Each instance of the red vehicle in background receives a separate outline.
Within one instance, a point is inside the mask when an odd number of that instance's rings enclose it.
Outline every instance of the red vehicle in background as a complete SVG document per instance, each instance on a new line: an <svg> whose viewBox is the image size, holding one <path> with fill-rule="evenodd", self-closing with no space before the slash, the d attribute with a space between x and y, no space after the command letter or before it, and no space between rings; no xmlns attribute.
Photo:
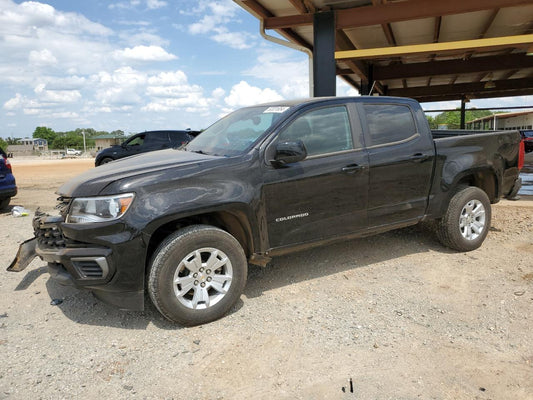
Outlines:
<svg viewBox="0 0 533 400"><path fill-rule="evenodd" d="M528 153L533 151L533 130L521 130L520 133L522 137L522 139L524 143L525 152Z"/></svg>

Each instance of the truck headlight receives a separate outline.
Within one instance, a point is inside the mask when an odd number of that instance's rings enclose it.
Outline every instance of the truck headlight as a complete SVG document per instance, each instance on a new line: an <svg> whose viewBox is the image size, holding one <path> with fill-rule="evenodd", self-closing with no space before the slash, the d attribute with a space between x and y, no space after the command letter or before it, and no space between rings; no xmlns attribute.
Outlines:
<svg viewBox="0 0 533 400"><path fill-rule="evenodd" d="M124 215L130 206L134 198L134 193L127 193L118 195L97 197L77 198L73 199L67 219L67 223L82 223L105 222L117 219Z"/></svg>

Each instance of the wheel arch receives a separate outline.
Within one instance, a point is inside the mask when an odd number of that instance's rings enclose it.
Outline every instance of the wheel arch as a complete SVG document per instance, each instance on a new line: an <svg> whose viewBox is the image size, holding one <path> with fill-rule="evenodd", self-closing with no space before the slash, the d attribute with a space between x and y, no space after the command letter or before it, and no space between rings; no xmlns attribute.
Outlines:
<svg viewBox="0 0 533 400"><path fill-rule="evenodd" d="M499 184L496 173L491 168L484 168L475 170L467 171L462 174L458 178L450 190L451 198L457 189L463 186L470 186L477 187L485 192L492 204L499 199Z"/></svg>
<svg viewBox="0 0 533 400"><path fill-rule="evenodd" d="M490 203L495 203L499 201L501 189L501 185L497 173L489 167L465 170L455 175L454 179L447 182L444 179L440 180L440 185L435 187L434 191L430 196L430 200L426 216L431 219L437 219L442 217L446 211L451 198L462 188L466 186L476 187L484 191L488 196Z"/></svg>
<svg viewBox="0 0 533 400"><path fill-rule="evenodd" d="M147 269L154 253L157 248L163 241L167 237L174 232L182 228L192 225L209 225L214 226L227 232L234 237L241 245L247 258L253 253L253 240L252 231L247 218L244 212L236 211L227 211L215 211L186 216L187 217L177 217L167 221L159 226L151 233L147 248L146 261Z"/></svg>

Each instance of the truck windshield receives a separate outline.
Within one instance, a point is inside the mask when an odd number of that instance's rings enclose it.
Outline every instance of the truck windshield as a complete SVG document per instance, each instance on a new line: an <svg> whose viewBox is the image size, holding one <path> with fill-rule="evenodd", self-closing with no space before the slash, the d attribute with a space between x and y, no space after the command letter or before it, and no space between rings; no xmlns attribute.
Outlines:
<svg viewBox="0 0 533 400"><path fill-rule="evenodd" d="M183 150L204 154L229 157L240 154L248 150L262 135L268 129L280 118L284 115L289 108L288 106L259 106L240 109L230 114L216 122L204 131L187 145Z"/></svg>

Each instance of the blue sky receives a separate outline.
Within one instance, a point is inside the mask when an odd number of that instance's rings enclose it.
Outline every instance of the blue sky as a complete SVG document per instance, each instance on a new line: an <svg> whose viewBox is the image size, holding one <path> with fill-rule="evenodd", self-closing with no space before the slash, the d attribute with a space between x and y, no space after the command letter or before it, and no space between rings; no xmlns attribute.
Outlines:
<svg viewBox="0 0 533 400"><path fill-rule="evenodd" d="M86 128L109 131L120 129L128 133L154 129L204 129L220 117L240 107L274 100L300 98L308 95L308 55L266 41L260 36L258 21L230 0L212 1L155 0L89 1L56 1L28 2L0 0L0 137L31 137L36 126L46 126L58 131ZM533 105L533 95L528 97L472 101L471 106ZM337 95L357 95L355 91L338 78ZM445 102L437 104L427 104L424 108L444 108L457 107L459 102Z"/></svg>

